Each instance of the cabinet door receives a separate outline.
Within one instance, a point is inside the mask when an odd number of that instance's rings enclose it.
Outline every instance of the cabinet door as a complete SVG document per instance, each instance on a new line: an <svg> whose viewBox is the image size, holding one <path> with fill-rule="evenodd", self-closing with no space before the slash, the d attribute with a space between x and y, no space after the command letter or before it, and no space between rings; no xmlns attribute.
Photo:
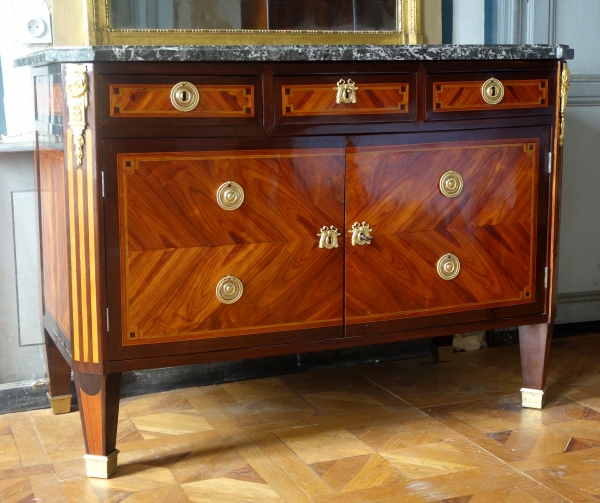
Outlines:
<svg viewBox="0 0 600 503"><path fill-rule="evenodd" d="M185 151L175 149L177 142L160 141L147 144L133 142L110 142L118 190L119 272L121 326L120 347L139 346L161 343L161 354L184 350L168 344L178 341L199 341L197 346L185 346L185 351L239 347L341 336L343 315L343 238L339 247L321 247L318 234L323 227L343 229L344 148L342 139L312 141L301 141L237 140L237 149L225 142L186 142ZM251 148L261 141L264 148ZM123 350L119 357L132 352Z"/></svg>
<svg viewBox="0 0 600 503"><path fill-rule="evenodd" d="M346 243L346 297L345 312L348 336L367 331L389 331L505 317L543 312L545 303L543 276L547 235L548 175L546 169L549 128L518 129L452 134L429 133L418 135L418 142L412 143L405 136L351 139L347 150L346 231L356 222L368 224L372 230L369 244L352 243L348 233Z"/></svg>

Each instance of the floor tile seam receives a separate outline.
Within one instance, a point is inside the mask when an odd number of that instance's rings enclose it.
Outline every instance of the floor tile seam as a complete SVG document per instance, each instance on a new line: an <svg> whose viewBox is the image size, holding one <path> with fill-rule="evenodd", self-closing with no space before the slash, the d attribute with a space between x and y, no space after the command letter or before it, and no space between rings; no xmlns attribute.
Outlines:
<svg viewBox="0 0 600 503"><path fill-rule="evenodd" d="M295 458L309 470L314 472L310 466L294 451L286 444L284 440L279 437L273 430L268 433L273 436L276 440L282 444L283 448L287 449ZM255 443L265 454L267 456L280 466L283 471L287 474L295 485L306 494L308 498L314 501L315 498L312 497L300 486L296 482L293 475L285 468L283 464L278 464L256 441ZM339 494L327 481L325 481L322 477L315 473L315 476L321 480L324 483L331 489L333 494Z"/></svg>
<svg viewBox="0 0 600 503"><path fill-rule="evenodd" d="M21 414L27 416L35 432L36 437L43 451L46 458L50 461L49 453L47 450L38 430L37 426L30 412L29 411ZM13 434L13 440L15 443L16 448L17 446L17 451L19 451L19 447L14 436L14 432L12 432L12 427L9 420L9 427L11 427L11 431ZM22 461L20 451L19 453L19 457L21 461L23 467L23 463ZM41 463L42 465L48 463ZM32 466L38 466L36 465L29 465Z"/></svg>
<svg viewBox="0 0 600 503"><path fill-rule="evenodd" d="M69 503L69 499L64 489L62 482L58 477L54 469L51 473L54 477L58 483L61 491L63 495L64 499L65 502ZM29 476L28 479L32 488L32 493L34 494L35 500L36 501L40 500L44 501L39 496L35 494L35 489L34 491L33 485L31 481L31 477L34 477L40 475L48 475L48 473L44 474L33 475Z"/></svg>
<svg viewBox="0 0 600 503"><path fill-rule="evenodd" d="M539 484L555 494L559 497L565 498L563 496L551 488L542 483L526 473L514 467L509 463L505 461L500 458L495 454L491 452L483 446L476 443L463 435L459 432L448 426L443 425L453 430L457 434L462 437L468 442L473 445L482 450L510 469L511 471L521 475L525 476L531 480L535 483ZM427 412L419 409L433 419L437 420L428 414Z"/></svg>
<svg viewBox="0 0 600 503"><path fill-rule="evenodd" d="M390 390L386 389L385 387L374 381L366 375L362 374L353 367L350 367L350 370L363 378L367 380L379 388L383 390L387 393L393 396L398 399L409 407L412 408L417 409L417 407L415 407Z"/></svg>

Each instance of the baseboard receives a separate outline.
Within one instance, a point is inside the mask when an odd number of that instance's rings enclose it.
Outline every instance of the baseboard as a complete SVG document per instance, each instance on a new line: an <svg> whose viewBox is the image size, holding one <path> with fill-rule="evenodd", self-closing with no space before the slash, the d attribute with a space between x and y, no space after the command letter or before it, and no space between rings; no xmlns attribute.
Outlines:
<svg viewBox="0 0 600 503"><path fill-rule="evenodd" d="M600 320L600 291L590 291L586 292L582 292L559 294L557 301L557 312L555 324L577 323Z"/></svg>
<svg viewBox="0 0 600 503"><path fill-rule="evenodd" d="M248 360L242 360L123 373L121 397L168 391L180 388L202 386L288 374L305 372L329 368L334 368L428 356L431 354L431 339L423 339L395 343L328 351L280 356ZM46 380L13 383L0 386L0 414L47 408L49 407L47 395L48 389ZM76 396L72 382L72 404L76 406Z"/></svg>

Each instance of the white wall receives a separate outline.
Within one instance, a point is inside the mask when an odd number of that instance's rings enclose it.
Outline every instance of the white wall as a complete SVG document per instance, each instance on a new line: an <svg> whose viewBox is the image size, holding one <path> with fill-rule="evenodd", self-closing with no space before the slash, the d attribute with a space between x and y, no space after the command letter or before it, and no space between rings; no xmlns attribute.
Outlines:
<svg viewBox="0 0 600 503"><path fill-rule="evenodd" d="M43 48L48 44L30 44L26 42L25 18L35 13L49 14L46 3L42 0L0 0L0 53L4 91L4 102L7 124L7 136L0 139L0 384L24 380L34 380L44 376L45 368L41 343L41 326L39 310L37 247L35 236L35 213L33 191L33 132L34 128L33 89L30 68L13 68L12 63L15 58Z"/></svg>
<svg viewBox="0 0 600 503"><path fill-rule="evenodd" d="M458 44L484 44L484 25L485 19L484 0L454 0L453 5L453 43Z"/></svg>
<svg viewBox="0 0 600 503"><path fill-rule="evenodd" d="M29 68L13 68L12 63L15 58L44 48L47 44L31 44L24 42L26 31L24 27L24 21L31 13L44 11L49 16L47 4L42 0L0 0L0 54L4 87L4 101L7 124L7 136L14 140L24 135L30 135L33 131L33 86Z"/></svg>

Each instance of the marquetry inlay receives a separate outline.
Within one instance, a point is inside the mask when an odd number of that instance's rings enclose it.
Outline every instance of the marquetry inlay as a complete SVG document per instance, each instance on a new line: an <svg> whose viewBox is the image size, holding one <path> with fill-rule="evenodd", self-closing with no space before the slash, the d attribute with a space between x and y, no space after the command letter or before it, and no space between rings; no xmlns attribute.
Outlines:
<svg viewBox="0 0 600 503"><path fill-rule="evenodd" d="M493 109L540 108L548 106L548 79L539 79L535 80L502 80L505 94L499 103L491 105L484 100L481 89L485 81L461 81L433 82L433 112L445 112L486 110Z"/></svg>
<svg viewBox="0 0 600 503"><path fill-rule="evenodd" d="M356 102L346 103L336 103L337 93L331 84L284 85L281 89L282 95L282 117L322 115L383 114L389 114L408 113L409 99L409 83L377 83L373 84L356 82L360 85L356 97Z"/></svg>
<svg viewBox="0 0 600 503"><path fill-rule="evenodd" d="M221 117L225 118L242 117L251 117L255 116L254 97L254 85L194 85L199 94L197 105L191 110L184 112L174 106L171 99L173 85L115 84L111 84L109 89L110 101L110 117Z"/></svg>

